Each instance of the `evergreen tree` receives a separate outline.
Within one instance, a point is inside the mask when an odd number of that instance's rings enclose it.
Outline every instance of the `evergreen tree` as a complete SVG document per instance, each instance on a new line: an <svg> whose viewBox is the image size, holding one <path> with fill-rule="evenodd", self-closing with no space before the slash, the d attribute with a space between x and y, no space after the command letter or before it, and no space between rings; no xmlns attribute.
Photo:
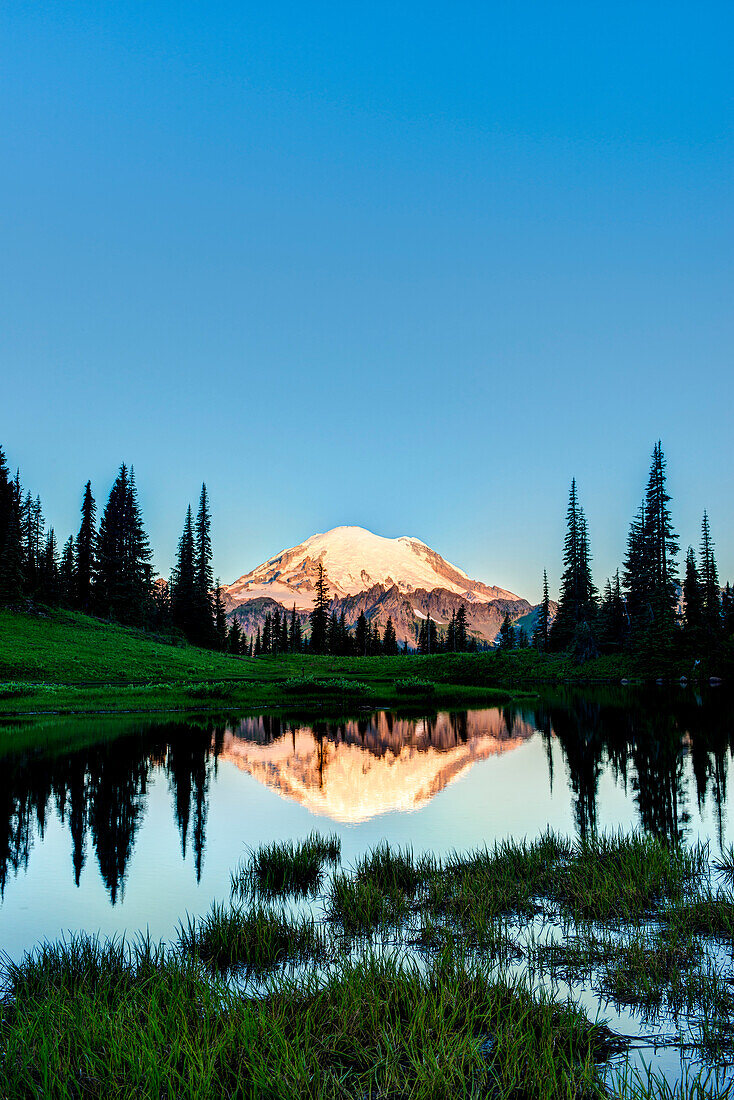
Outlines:
<svg viewBox="0 0 734 1100"><path fill-rule="evenodd" d="M241 655L242 637L239 621L235 615L231 620L227 641L227 648L230 653L237 655Z"/></svg>
<svg viewBox="0 0 734 1100"><path fill-rule="evenodd" d="M266 614L263 626L261 641L261 651L263 654L267 654L271 653L272 647L272 617L269 611Z"/></svg>
<svg viewBox="0 0 734 1100"><path fill-rule="evenodd" d="M334 655L338 655L342 652L339 622L336 611L332 611L328 621L327 634L327 653Z"/></svg>
<svg viewBox="0 0 734 1100"><path fill-rule="evenodd" d="M152 575L150 561L151 551L143 525L137 494L134 471L122 464L111 490L100 524L98 544L98 565L96 591L96 603L101 613L122 622L139 624L144 621L151 601Z"/></svg>
<svg viewBox="0 0 734 1100"><path fill-rule="evenodd" d="M299 653L302 648L302 632L300 619L296 612L295 602L292 609L289 634L289 648L291 652Z"/></svg>
<svg viewBox="0 0 734 1100"><path fill-rule="evenodd" d="M288 651L289 647L289 639L288 618L284 607L282 614L280 626L279 639L279 650L284 653Z"/></svg>
<svg viewBox="0 0 734 1100"><path fill-rule="evenodd" d="M21 494L19 476L16 477L16 485L13 484L2 447L0 447L0 606L14 605L21 599L24 579L22 565L20 517L20 504Z"/></svg>
<svg viewBox="0 0 734 1100"><path fill-rule="evenodd" d="M385 628L383 643L383 653L390 656L398 654L398 644L395 629L391 617L389 617Z"/></svg>
<svg viewBox="0 0 734 1100"><path fill-rule="evenodd" d="M647 539L648 528L645 501L643 500L637 514L630 525L624 566L623 583L626 596L626 604L633 628L638 629L651 621L653 614L652 605L654 590L651 559Z"/></svg>
<svg viewBox="0 0 734 1100"><path fill-rule="evenodd" d="M327 580L324 569L323 562L319 561L316 585L316 592L314 606L310 614L311 631L310 646L311 650L316 653L327 653L327 640L329 617L328 611L329 605L329 592Z"/></svg>
<svg viewBox="0 0 734 1100"><path fill-rule="evenodd" d="M653 452L645 499L645 547L652 584L652 609L656 620L666 628L671 628L675 620L678 579L675 559L678 553L678 538L673 528L669 503L671 499L666 487L666 461L659 440Z"/></svg>
<svg viewBox="0 0 734 1100"><path fill-rule="evenodd" d="M605 649L613 651L620 649L624 644L627 632L627 618L624 600L622 595L619 571L617 570L613 578L607 580L600 609L599 622L600 641Z"/></svg>
<svg viewBox="0 0 734 1100"><path fill-rule="evenodd" d="M564 543L564 570L562 575L558 609L550 634L551 641L555 649L567 648L573 641L577 630L583 624L589 624L594 621L597 609L597 594L591 577L589 539L584 513L578 501L575 477L571 485L567 515L567 531Z"/></svg>
<svg viewBox="0 0 734 1100"><path fill-rule="evenodd" d="M684 614L684 630L689 643L694 648L700 643L701 633L704 623L703 595L699 573L693 548L689 546L686 558L685 576L683 584Z"/></svg>
<svg viewBox="0 0 734 1100"><path fill-rule="evenodd" d="M722 614L724 635L728 638L734 637L734 590L728 581L723 594L722 603Z"/></svg>
<svg viewBox="0 0 734 1100"><path fill-rule="evenodd" d="M466 606L462 603L456 613L455 620L455 649L459 652L465 652L467 648L467 641Z"/></svg>
<svg viewBox="0 0 734 1100"><path fill-rule="evenodd" d="M258 625L254 644L253 649L254 650L253 655L256 656L260 656L262 652L262 646L261 633L260 626Z"/></svg>
<svg viewBox="0 0 734 1100"><path fill-rule="evenodd" d="M195 529L195 568L194 591L194 629L193 640L203 646L213 646L215 641L214 616L212 598L213 580L212 561L211 520L206 485L202 485Z"/></svg>
<svg viewBox="0 0 734 1100"><path fill-rule="evenodd" d="M355 630L355 648L357 656L366 656L367 650L368 624L363 610L361 609L357 622Z"/></svg>
<svg viewBox="0 0 734 1100"><path fill-rule="evenodd" d="M53 606L59 603L60 595L59 562L58 549L54 529L50 528L46 538L44 550L42 558L39 589L38 594L43 603Z"/></svg>
<svg viewBox="0 0 734 1100"><path fill-rule="evenodd" d="M708 516L705 510L702 521L702 530L700 551L702 600L703 610L703 624L709 634L714 635L719 634L721 627L721 595L719 585L718 570L715 558L713 541L711 537Z"/></svg>
<svg viewBox="0 0 734 1100"><path fill-rule="evenodd" d="M451 618L448 624L445 639L445 648L447 652L452 652L456 651L456 612L453 610Z"/></svg>
<svg viewBox="0 0 734 1100"><path fill-rule="evenodd" d="M543 594L533 635L533 645L541 652L546 650L548 646L548 642L550 626L550 607L547 571L544 569L543 580Z"/></svg>
<svg viewBox="0 0 734 1100"><path fill-rule="evenodd" d="M97 551L96 504L91 491L91 481L86 481L81 508L81 522L75 545L76 606L85 613L90 613L93 608L95 575Z"/></svg>
<svg viewBox="0 0 734 1100"><path fill-rule="evenodd" d="M225 608L219 578L217 578L214 590L213 612L214 620L214 636L216 649L222 651L226 649L227 645L227 622Z"/></svg>
<svg viewBox="0 0 734 1100"><path fill-rule="evenodd" d="M72 607L76 600L75 544L73 536L70 536L63 548L59 572L60 600L63 606Z"/></svg>
<svg viewBox="0 0 734 1100"><path fill-rule="evenodd" d="M197 634L199 623L196 598L196 571L194 534L192 513L190 505L187 510L182 533L179 540L176 561L170 580L172 622L175 628L181 631L187 639L193 641Z"/></svg>
<svg viewBox="0 0 734 1100"><path fill-rule="evenodd" d="M499 633L498 644L501 649L506 650L515 648L516 642L516 637L515 630L508 611L506 612Z"/></svg>
<svg viewBox="0 0 734 1100"><path fill-rule="evenodd" d="M523 649L529 648L530 642L527 632L524 627L521 626L516 629L515 635L516 647Z"/></svg>

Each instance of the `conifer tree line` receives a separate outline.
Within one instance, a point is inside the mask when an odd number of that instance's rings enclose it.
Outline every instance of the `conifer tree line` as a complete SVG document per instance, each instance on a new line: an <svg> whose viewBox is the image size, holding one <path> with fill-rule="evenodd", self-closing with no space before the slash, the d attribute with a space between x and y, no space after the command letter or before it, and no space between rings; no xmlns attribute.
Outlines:
<svg viewBox="0 0 734 1100"><path fill-rule="evenodd" d="M570 488L557 612L551 622L547 575L544 571L542 598L532 644L541 651L573 650L581 659L602 653L626 650L665 653L712 653L734 635L734 594L729 583L721 590L708 514L704 510L698 552L688 547L682 581L678 569L679 539L673 524L664 453L660 440L654 446L646 489L638 510L630 523L623 565L605 583L600 597L592 578L589 534L575 479Z"/></svg>
<svg viewBox="0 0 734 1100"><path fill-rule="evenodd" d="M187 511L170 583L152 578L152 552L140 508L134 470L124 463L120 466L99 519L91 484L88 480L82 492L78 534L70 536L60 551L53 527L47 530L40 499L23 489L19 472L11 476L3 450L0 446L0 606L21 607L36 603L67 608L124 624L175 633L198 645L226 650L228 642L227 623L219 584L214 585L212 569L211 517L206 486L202 487L196 519Z"/></svg>

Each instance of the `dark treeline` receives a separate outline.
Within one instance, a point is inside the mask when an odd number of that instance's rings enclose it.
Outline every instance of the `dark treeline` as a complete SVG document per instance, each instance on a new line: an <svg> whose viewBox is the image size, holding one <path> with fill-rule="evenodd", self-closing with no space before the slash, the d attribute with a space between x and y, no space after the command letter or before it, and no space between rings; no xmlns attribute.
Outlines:
<svg viewBox="0 0 734 1100"><path fill-rule="evenodd" d="M83 488L79 529L60 547L53 528L47 529L40 499L23 488L19 472L12 476L0 447L0 606L22 607L37 604L63 607L188 640L198 646L251 656L308 650L320 654L372 656L408 653L408 642L399 645L391 618L382 632L376 620L363 612L351 627L331 606L327 577L320 563L307 631L295 608L269 611L253 635L247 638L236 615L227 615L219 582L213 579L211 516L206 484L202 488L196 513L188 506L170 580L153 579L150 545L145 530L132 466L120 466L99 521L90 481ZM590 537L575 478L571 483L558 606L553 615L546 573L532 638L506 613L495 645L505 650L533 646L537 651L570 652L580 661L610 652L650 653L657 658L713 658L734 651L734 593L730 584L721 589L708 514L703 512L699 549L688 548L680 577L678 536L673 526L664 455L659 441L654 447L647 485L639 508L630 525L625 558L599 594L592 575ZM415 647L417 653L464 652L487 647L467 631L466 609L462 604L440 628L430 615L421 620Z"/></svg>
<svg viewBox="0 0 734 1100"><path fill-rule="evenodd" d="M60 550L54 528L47 529L40 498L23 489L19 471L12 478L3 451L0 447L0 606L25 608L36 604L76 610L115 622L182 637L200 646L224 650L231 646L219 582L214 583L212 569L211 516L206 488L203 484L195 521L189 505L170 582L152 576L152 552L143 521L133 468L121 464L98 523L97 504L88 480L81 495L81 512L78 533L69 537ZM239 640L235 652L242 652Z"/></svg>
<svg viewBox="0 0 734 1100"><path fill-rule="evenodd" d="M730 584L721 588L707 511L703 512L698 553L690 546L686 553L683 579L679 571L679 539L673 524L663 450L659 441L654 447L647 485L640 507L630 524L625 559L613 577L606 579L601 596L593 582L589 534L575 479L571 482L558 605L555 617L551 616L547 577L544 573L543 597L532 642L541 651L571 651L580 660L615 652L651 653L659 657L707 657L719 655L731 648L734 631L734 593Z"/></svg>

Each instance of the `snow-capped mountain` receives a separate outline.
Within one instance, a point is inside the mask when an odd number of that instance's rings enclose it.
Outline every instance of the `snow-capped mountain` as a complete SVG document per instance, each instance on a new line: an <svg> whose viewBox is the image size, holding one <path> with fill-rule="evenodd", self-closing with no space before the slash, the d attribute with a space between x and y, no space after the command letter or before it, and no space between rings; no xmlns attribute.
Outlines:
<svg viewBox="0 0 734 1100"><path fill-rule="evenodd" d="M294 604L306 629L308 612L312 609L319 562L323 562L330 590L332 611L344 614L348 626L354 626L361 612L383 629L391 617L399 641L415 645L421 621L429 614L441 629L462 603L466 606L468 630L480 640L492 641L497 635L506 611L514 621L532 612L529 602L502 588L471 579L464 571L448 562L419 539L405 536L390 539L376 535L360 527L339 527L323 534L314 535L299 545L275 556L223 589L227 612L236 616L248 637L264 624L265 616L279 605L290 611Z"/></svg>
<svg viewBox="0 0 734 1100"><path fill-rule="evenodd" d="M297 610L311 610L319 562L323 563L332 597L339 599L357 595L379 585L386 589L396 588L403 595L420 590L429 592L439 588L461 597L467 603L485 603L497 599L515 601L520 598L501 588L470 579L462 570L451 564L417 538L410 537L386 538L356 527L336 527L329 532L315 535L296 547L283 551L223 589L228 609L253 599L268 597L290 608L295 603Z"/></svg>

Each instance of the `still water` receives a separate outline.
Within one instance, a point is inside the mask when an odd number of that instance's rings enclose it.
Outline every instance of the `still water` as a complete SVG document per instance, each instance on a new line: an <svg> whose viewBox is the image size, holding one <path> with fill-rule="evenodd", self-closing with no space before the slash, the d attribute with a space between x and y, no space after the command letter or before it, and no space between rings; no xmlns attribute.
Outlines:
<svg viewBox="0 0 734 1100"><path fill-rule="evenodd" d="M74 726L76 750L59 751L58 732L45 725L4 728L3 737L21 737L24 751L0 757L0 949L16 958L40 940L80 930L113 935L148 928L153 938L171 939L183 914L206 912L212 899L228 898L230 872L249 848L265 841L302 837L314 830L339 833L344 864L381 840L439 854L492 843L496 838L534 836L549 827L570 837L611 829L636 829L691 840L708 839L713 854L734 841L727 772L734 741L734 699L719 688L700 695L687 689L651 688L548 693L520 706L423 715L368 711L350 721L288 720L274 716L192 722L121 719L115 728L92 720Z"/></svg>

